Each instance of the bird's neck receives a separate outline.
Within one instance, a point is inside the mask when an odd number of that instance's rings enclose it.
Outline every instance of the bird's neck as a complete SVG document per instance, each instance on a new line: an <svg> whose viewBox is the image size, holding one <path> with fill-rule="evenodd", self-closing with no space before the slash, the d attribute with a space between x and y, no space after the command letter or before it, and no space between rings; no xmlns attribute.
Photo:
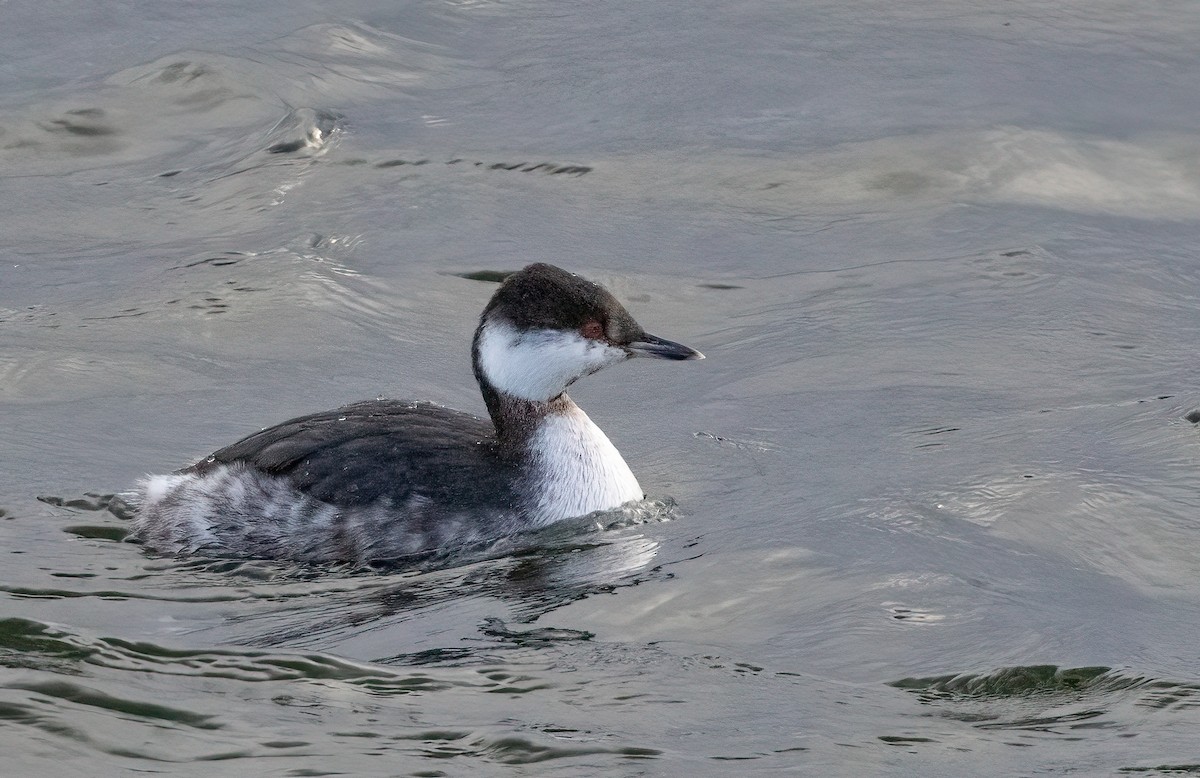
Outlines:
<svg viewBox="0 0 1200 778"><path fill-rule="evenodd" d="M563 393L552 402L553 410L540 416L523 440L525 464L523 471L529 497L527 509L536 523L545 524L598 511L614 509L628 502L642 499L644 495L637 480L619 452L602 430Z"/></svg>

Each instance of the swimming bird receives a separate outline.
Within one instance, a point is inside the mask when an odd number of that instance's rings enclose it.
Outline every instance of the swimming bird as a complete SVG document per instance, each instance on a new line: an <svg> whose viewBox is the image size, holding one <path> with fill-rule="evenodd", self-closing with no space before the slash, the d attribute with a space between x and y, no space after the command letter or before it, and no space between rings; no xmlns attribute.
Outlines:
<svg viewBox="0 0 1200 778"><path fill-rule="evenodd" d="M636 356L685 361L704 358L692 348L648 334L604 287L549 264L532 264L505 279L483 310L472 344L473 370L491 420L429 403L377 399L295 418L250 435L173 474L146 476L126 498L135 511L133 536L151 550L165 553L313 561L380 561L496 539L643 499L642 487L612 442L564 392L577 379Z"/></svg>

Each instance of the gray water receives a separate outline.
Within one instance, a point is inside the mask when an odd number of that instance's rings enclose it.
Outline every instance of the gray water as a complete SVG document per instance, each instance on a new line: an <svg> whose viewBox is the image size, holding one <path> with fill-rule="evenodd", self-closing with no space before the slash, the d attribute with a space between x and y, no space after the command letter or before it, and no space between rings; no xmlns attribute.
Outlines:
<svg viewBox="0 0 1200 778"><path fill-rule="evenodd" d="M305 3L10 3L0 6L0 555L0 750L4 775L895 775L1174 774L1200 771L1200 432L1183 417L1199 404L1200 13L1191 2L613 3L366 1ZM636 516L572 524L512 553L385 571L155 558L129 542L105 496L288 417L378 395L427 399L481 413L467 346L493 274L549 260L607 284L649 331L702 349L704 363L623 365L585 380L571 393L618 445L655 502Z"/></svg>

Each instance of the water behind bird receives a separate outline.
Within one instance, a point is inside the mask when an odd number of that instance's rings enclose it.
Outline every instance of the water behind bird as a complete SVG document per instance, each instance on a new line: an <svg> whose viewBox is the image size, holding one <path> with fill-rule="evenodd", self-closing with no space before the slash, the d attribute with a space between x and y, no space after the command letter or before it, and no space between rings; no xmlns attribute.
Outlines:
<svg viewBox="0 0 1200 778"><path fill-rule="evenodd" d="M1000 6L732 4L587 5L562 14L514 1L386 4L364 0L267 9L139 6L116 24L100 10L67 5L50 28L34 10L6 9L0 82L0 261L0 552L0 741L12 774L174 772L369 775L456 773L586 775L1163 773L1196 770L1197 429L1183 416L1194 409L1199 168L1195 165L1198 18L1168 6ZM468 353L478 314L499 279L533 260L557 263L606 285L647 329L693 345L710 357L685 373L630 363L578 382L571 394L616 443L652 499L630 515L588 518L512 544L376 568L154 557L131 543L109 497L145 473L184 466L257 428L376 395L428 400L482 414Z"/></svg>

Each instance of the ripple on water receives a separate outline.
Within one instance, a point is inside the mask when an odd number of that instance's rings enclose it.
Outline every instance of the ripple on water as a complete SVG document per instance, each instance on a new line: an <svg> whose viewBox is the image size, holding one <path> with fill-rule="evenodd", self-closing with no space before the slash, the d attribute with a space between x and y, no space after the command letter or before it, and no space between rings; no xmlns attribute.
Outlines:
<svg viewBox="0 0 1200 778"><path fill-rule="evenodd" d="M1101 666L1070 668L1048 665L1007 667L985 674L966 673L931 677L913 677L894 681L889 685L915 695L922 707L932 709L937 718L965 723L979 731L1000 733L999 737L1017 737L1017 744L1041 738L1079 739L1083 730L1109 730L1117 737L1133 737L1147 727L1146 714L1154 712L1200 723L1200 683L1162 680Z"/></svg>
<svg viewBox="0 0 1200 778"><path fill-rule="evenodd" d="M51 669L61 673L67 670L82 675L88 666L133 672L231 679L241 682L312 681L335 681L366 690L374 694L407 694L419 691L435 691L455 685L483 686L500 681L466 679L440 680L423 673L410 673L318 654L295 654L261 650L209 649L199 650L170 648L144 641L131 641L119 638L91 636L53 625L26 619L11 618L0 620L0 666Z"/></svg>
<svg viewBox="0 0 1200 778"><path fill-rule="evenodd" d="M148 642L95 635L29 619L0 619L0 666L6 670L0 685L0 721L35 732L38 741L58 741L61 746L141 761L176 762L267 756L303 757L332 752L345 764L386 754L427 759L454 759L501 764L525 764L602 755L622 760L653 758L662 752L567 724L536 723L539 715L526 710L520 719L475 727L471 720L496 722L498 713L557 685L550 674L494 664L473 667L395 668L314 653L208 648L171 648ZM254 725L240 719L248 706L263 706ZM213 707L214 694L238 701L231 706ZM469 712L476 707L490 709L478 718ZM493 705L473 695L500 697ZM559 639L564 636L541 634L538 639ZM410 697L422 698L417 704L403 702ZM163 690L170 690L170 701L164 703Z"/></svg>
<svg viewBox="0 0 1200 778"><path fill-rule="evenodd" d="M163 636L186 641L193 634L208 634L210 640L256 648L325 651L413 667L456 664L480 665L520 649L587 640L586 632L525 625L554 609L600 591L608 592L671 575L655 563L660 544L642 527L673 519L676 510L670 500L649 501L495 543L379 565L330 564L314 565L268 560L151 557L132 544L118 542L128 523L111 515L112 495L45 497L65 521L35 523L39 529L70 536L62 561L39 568L35 575L0 582L0 592L16 606L13 615L75 623L69 614L87 613L96 625L121 617L129 630L155 641ZM90 661L106 658L121 665L150 661L141 647L133 653L99 654ZM230 655L207 655L187 660L204 668L227 667ZM168 662L179 673L178 656ZM235 661L230 672L244 672Z"/></svg>

